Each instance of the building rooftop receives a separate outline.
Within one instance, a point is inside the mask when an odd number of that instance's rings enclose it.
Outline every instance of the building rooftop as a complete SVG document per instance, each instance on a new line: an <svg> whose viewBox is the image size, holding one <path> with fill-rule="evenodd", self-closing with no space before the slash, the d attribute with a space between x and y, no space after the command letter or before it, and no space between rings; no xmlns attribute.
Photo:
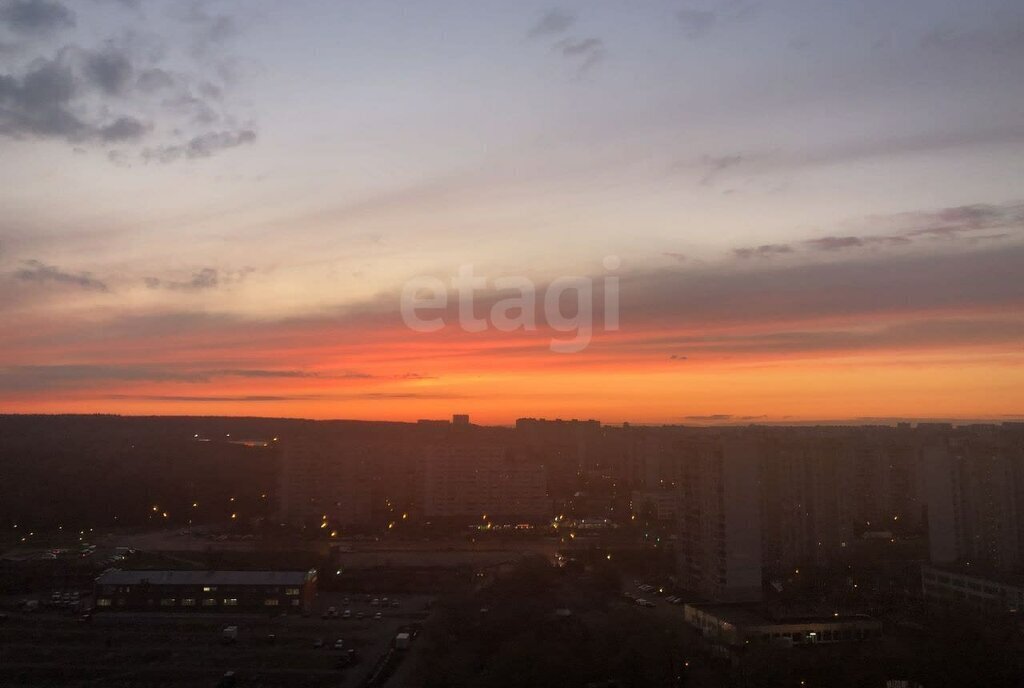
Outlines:
<svg viewBox="0 0 1024 688"><path fill-rule="evenodd" d="M874 621L872 617L861 614L845 614L838 616L795 616L791 617L783 616L769 616L761 613L757 608L742 603L732 604L687 604L692 607L732 625L745 627L758 626L802 625L813 624L840 624L858 621Z"/></svg>
<svg viewBox="0 0 1024 688"><path fill-rule="evenodd" d="M1024 575L1018 573L1005 571L995 571L985 568L951 564L922 564L922 571L930 570L937 573L942 573L960 576L977 580L1018 587L1024 587Z"/></svg>
<svg viewBox="0 0 1024 688"><path fill-rule="evenodd" d="M111 570L100 575L96 582L102 585L135 585L147 583L153 585L300 585L315 576L315 570L305 571L221 571L211 570L207 571L189 570Z"/></svg>
<svg viewBox="0 0 1024 688"><path fill-rule="evenodd" d="M687 604L689 606L736 626L754 626L771 624L770 621L749 606L745 605L721 604Z"/></svg>

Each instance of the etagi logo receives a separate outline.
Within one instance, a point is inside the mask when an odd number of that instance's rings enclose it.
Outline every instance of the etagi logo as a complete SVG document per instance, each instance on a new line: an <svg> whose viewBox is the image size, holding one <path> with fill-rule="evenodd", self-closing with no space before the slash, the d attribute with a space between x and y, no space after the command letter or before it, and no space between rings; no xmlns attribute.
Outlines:
<svg viewBox="0 0 1024 688"><path fill-rule="evenodd" d="M533 281L523 276L499 277L490 286L486 277L476 275L472 264L463 264L451 280L450 288L457 299L457 316L459 325L464 332L477 333L492 327L502 332L537 331L537 289ZM562 276L550 282L543 294L542 303L544 323L556 332L572 334L570 338L552 338L549 347L555 353L575 353L584 350L590 343L594 330L594 280L588 277ZM442 279L422 276L410 280L403 286L400 308L403 321L412 331L430 333L446 327L445 314L449 312L449 290ZM619 331L619 277L607 275L600 279L600 293L603 300L603 331ZM511 294L492 303L487 318L477 316L476 294L490 288L498 295ZM603 267L610 272L618 270L622 262L616 255L603 258ZM419 311L440 311L429 318Z"/></svg>

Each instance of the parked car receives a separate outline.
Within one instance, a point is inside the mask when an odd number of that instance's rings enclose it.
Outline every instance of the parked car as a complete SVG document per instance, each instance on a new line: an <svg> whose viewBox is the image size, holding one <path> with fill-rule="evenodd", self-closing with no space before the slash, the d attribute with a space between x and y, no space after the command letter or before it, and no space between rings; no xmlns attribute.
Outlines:
<svg viewBox="0 0 1024 688"><path fill-rule="evenodd" d="M333 646L335 650L342 650L344 647L344 640L339 638L335 641L334 646Z"/></svg>
<svg viewBox="0 0 1024 688"><path fill-rule="evenodd" d="M346 619L350 619L352 616L352 611L349 609L345 609L342 613L341 618Z"/></svg>
<svg viewBox="0 0 1024 688"><path fill-rule="evenodd" d="M374 615L374 620L383 620L383 616L381 612L376 612Z"/></svg>

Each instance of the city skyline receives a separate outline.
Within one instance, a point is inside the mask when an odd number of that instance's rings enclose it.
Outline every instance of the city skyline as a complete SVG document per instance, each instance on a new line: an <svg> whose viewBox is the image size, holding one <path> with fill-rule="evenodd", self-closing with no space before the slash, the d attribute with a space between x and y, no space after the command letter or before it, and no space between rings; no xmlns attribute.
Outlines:
<svg viewBox="0 0 1024 688"><path fill-rule="evenodd" d="M1024 201L1019 188L1024 148L1024 91L1019 82L1024 10L1011 1L869 3L654 2L640 8L614 3L288 3L20 0L4 3L0 15L0 275L0 407L11 413L99 413L417 420L468 411L478 423L509 424L522 415L658 424L956 419L994 421L1024 419L1024 231ZM536 331L467 331L452 324L432 333L410 331L399 314L403 285L423 275L450 283L464 265L487 281L476 293L481 318L506 294L494 286L499 278L526 277L541 295L559 278L618 279L620 328L595 327L587 348L567 355L549 350L555 333L541 317Z"/></svg>

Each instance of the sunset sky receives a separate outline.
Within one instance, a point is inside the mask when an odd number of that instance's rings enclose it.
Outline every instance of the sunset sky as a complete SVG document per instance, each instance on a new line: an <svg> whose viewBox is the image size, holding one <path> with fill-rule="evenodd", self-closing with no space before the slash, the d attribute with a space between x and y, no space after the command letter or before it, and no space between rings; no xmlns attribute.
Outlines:
<svg viewBox="0 0 1024 688"><path fill-rule="evenodd" d="M0 412L238 415L411 420L469 413L476 422L509 423L522 416L577 417L646 423L777 422L914 418L1021 419L1024 414L1024 8L1020 0L774 0L545 2L497 0L363 1L0 0ZM403 286L417 276L450 280L467 265L488 282L475 301L481 318L506 294L493 289L496 278L527 277L542 303L548 283L563 276L588 277L600 306L611 278L619 282L620 329L609 332L599 311L591 344L579 353L554 353L542 313L535 332L460 329L454 294L439 332L412 332L398 314Z"/></svg>

